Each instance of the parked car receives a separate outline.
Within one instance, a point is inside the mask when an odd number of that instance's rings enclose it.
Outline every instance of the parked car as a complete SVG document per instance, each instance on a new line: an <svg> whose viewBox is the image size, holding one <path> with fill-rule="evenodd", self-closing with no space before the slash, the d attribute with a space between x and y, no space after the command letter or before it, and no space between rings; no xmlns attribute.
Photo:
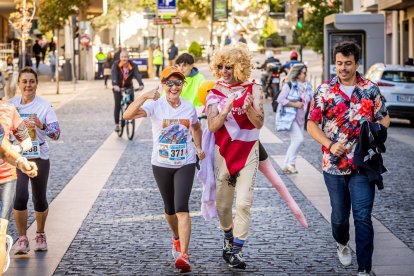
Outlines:
<svg viewBox="0 0 414 276"><path fill-rule="evenodd" d="M410 120L411 127L414 127L414 66L388 65L382 63L378 63L371 66L365 75L366 78L378 84L382 95L386 98L386 105L391 118L401 118Z"/></svg>

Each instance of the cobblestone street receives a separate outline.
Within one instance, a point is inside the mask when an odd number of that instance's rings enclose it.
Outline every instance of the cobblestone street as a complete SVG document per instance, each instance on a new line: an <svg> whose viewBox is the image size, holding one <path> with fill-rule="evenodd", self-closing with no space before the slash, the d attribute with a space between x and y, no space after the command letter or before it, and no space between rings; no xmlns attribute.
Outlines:
<svg viewBox="0 0 414 276"><path fill-rule="evenodd" d="M150 161L152 143L150 121L144 118L140 123L133 141L126 141L126 137L116 138L127 145L119 160L113 160L116 165L69 247L55 270L53 275L165 275L178 274L172 264L171 245L171 236L164 219L162 200L153 177ZM259 173L255 190L250 231L244 250L248 268L244 271L230 269L221 258L222 234L218 226L218 220L205 221L200 214L201 183L195 179L190 205L193 226L190 247L190 256L194 275L355 275L357 269L356 258L353 251L353 264L345 268L338 261L329 223L295 183L293 178L281 175L289 190L304 212L309 224L309 229L303 229L297 222L285 203L267 180ZM49 182L48 199L51 203L113 132L113 102L111 89L104 90L102 82L92 82L82 85L74 98L56 110L62 129L62 137L56 142L51 142L51 173ZM414 145L412 141L414 130L403 123L393 123L389 131L385 164L389 171L385 176L385 189L377 192L373 216L413 252L414 248L414 216L412 211L414 207L413 193L414 173L411 167L414 154ZM280 139L283 143L263 143L270 156L283 156L289 144L288 136L284 133L275 133L274 114L267 101L265 127ZM321 157L320 146L305 133L305 141L299 154L321 173ZM24 268L30 266L29 258L16 258L13 263L20 275L35 275ZM37 258L44 260L54 256L54 248L50 245L48 253L36 253ZM156 85L155 81L145 80L146 90ZM10 229L14 239L17 235L14 225ZM281 172L274 159L272 164ZM405 275L413 275L412 270Z"/></svg>

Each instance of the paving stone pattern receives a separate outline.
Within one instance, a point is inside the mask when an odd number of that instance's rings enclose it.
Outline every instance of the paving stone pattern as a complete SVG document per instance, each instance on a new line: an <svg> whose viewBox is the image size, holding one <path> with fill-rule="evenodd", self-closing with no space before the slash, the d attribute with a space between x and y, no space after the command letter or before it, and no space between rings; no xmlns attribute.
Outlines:
<svg viewBox="0 0 414 276"><path fill-rule="evenodd" d="M145 120L139 129L136 139L129 144L70 247L56 270L54 275L171 275L178 273L172 265L171 246L171 234L164 220L162 201L153 178L150 162L151 146L151 129L149 120ZM306 214L310 227L307 231L297 223L284 202L263 176L259 174L252 212L252 219L250 234L244 250L248 266L246 270L242 272L228 268L221 257L222 234L218 227L218 220L206 221L200 216L196 214L192 216L192 239L190 245L190 256L193 266L193 274L207 275L352 275L357 270L355 265L343 269L337 259L333 240L330 233L330 226L295 186L285 177L287 186ZM201 185L196 179L191 197L190 210L195 213L200 210ZM274 155L275 150L271 146L269 153Z"/></svg>

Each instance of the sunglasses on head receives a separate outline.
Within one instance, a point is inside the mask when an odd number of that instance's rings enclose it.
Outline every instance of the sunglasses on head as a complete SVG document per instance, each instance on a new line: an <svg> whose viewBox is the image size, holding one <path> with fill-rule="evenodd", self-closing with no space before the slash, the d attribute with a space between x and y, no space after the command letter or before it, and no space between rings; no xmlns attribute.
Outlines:
<svg viewBox="0 0 414 276"><path fill-rule="evenodd" d="M217 65L218 70L222 70L224 68L227 70L232 70L233 68L233 66L223 66L222 64L218 64L220 65Z"/></svg>
<svg viewBox="0 0 414 276"><path fill-rule="evenodd" d="M168 80L164 82L166 83L165 84L169 87L173 87L174 85L177 86L177 87L182 85L184 81L182 80Z"/></svg>

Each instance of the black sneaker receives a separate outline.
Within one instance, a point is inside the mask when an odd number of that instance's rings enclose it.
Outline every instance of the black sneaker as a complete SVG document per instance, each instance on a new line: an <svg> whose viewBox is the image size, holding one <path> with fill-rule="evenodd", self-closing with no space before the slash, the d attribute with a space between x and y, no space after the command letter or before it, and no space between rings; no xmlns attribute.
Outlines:
<svg viewBox="0 0 414 276"><path fill-rule="evenodd" d="M232 249L232 241L227 239L224 239L223 248L223 259L228 263L230 262L230 258Z"/></svg>
<svg viewBox="0 0 414 276"><path fill-rule="evenodd" d="M240 253L231 253L230 257L229 266L235 268L241 269L245 269L246 268L246 264L243 258L242 252L238 252Z"/></svg>

